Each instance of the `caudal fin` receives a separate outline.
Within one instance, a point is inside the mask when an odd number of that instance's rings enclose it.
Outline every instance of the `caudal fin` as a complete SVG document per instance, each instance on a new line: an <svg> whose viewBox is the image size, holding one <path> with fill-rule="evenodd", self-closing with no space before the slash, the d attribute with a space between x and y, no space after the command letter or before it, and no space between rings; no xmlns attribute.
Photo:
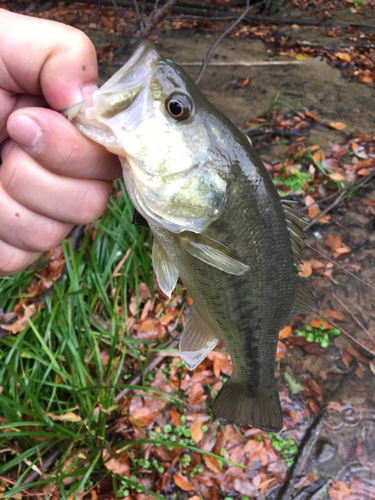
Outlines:
<svg viewBox="0 0 375 500"><path fill-rule="evenodd" d="M213 409L215 416L222 425L234 424L247 424L267 432L276 432L280 431L283 425L282 415L277 388L266 389L261 395L255 396L250 396L242 385L229 379L223 386L214 403Z"/></svg>

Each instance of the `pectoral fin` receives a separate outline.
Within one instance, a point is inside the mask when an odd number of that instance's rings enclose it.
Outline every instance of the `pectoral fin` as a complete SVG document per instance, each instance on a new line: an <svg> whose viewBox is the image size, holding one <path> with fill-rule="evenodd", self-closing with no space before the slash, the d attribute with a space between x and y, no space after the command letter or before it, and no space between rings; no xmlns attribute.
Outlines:
<svg viewBox="0 0 375 500"><path fill-rule="evenodd" d="M184 234L181 237L181 241L186 251L190 253L193 256L209 265L217 268L226 273L234 275L241 275L248 271L251 268L245 264L229 249L224 245L207 237L202 234L197 234L189 232Z"/></svg>
<svg viewBox="0 0 375 500"><path fill-rule="evenodd" d="M186 367L190 370L192 370L199 365L216 345L218 343L218 339L214 331L206 323L193 306L188 315L185 327L180 343L179 347L182 360Z"/></svg>
<svg viewBox="0 0 375 500"><path fill-rule="evenodd" d="M173 265L163 248L154 236L153 243L152 254L153 266L156 273L157 279L160 287L163 292L170 298L171 294L175 287L179 276L179 273Z"/></svg>

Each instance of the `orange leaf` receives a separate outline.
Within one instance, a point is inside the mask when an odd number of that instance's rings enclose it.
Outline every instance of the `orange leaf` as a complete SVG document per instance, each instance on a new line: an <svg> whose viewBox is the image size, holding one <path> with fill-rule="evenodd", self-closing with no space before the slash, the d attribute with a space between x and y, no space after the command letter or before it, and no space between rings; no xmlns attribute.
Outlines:
<svg viewBox="0 0 375 500"><path fill-rule="evenodd" d="M202 427L202 421L200 417L198 417L193 423L190 428L191 434L191 436L195 443L199 443L201 440L203 436Z"/></svg>
<svg viewBox="0 0 375 500"><path fill-rule="evenodd" d="M221 471L220 465L218 461L215 457L207 456L209 455L204 455L204 458L207 468L213 472L218 473L222 472Z"/></svg>
<svg viewBox="0 0 375 500"><path fill-rule="evenodd" d="M338 130L344 130L346 128L346 124L339 122L331 122L329 125L330 127L335 129Z"/></svg>
<svg viewBox="0 0 375 500"><path fill-rule="evenodd" d="M336 56L340 59L347 62L351 62L351 58L349 54L347 53L336 53Z"/></svg>
<svg viewBox="0 0 375 500"><path fill-rule="evenodd" d="M328 246L333 250L337 250L339 248L343 246L341 238L339 236L331 234L330 233L324 241L324 243Z"/></svg>
<svg viewBox="0 0 375 500"><path fill-rule="evenodd" d="M248 85L249 81L249 77L247 77L242 83L242 85L243 87Z"/></svg>
<svg viewBox="0 0 375 500"><path fill-rule="evenodd" d="M365 176L369 174L370 174L371 170L367 169L361 169L358 171L358 175Z"/></svg>
<svg viewBox="0 0 375 500"><path fill-rule="evenodd" d="M171 418L174 426L176 427L181 426L181 418L180 414L176 409L172 408L171 407L170 414Z"/></svg>
<svg viewBox="0 0 375 500"><path fill-rule="evenodd" d="M308 261L303 264L300 265L302 272L299 273L299 277L300 276L304 278L309 277L312 273L312 267L310 263Z"/></svg>
<svg viewBox="0 0 375 500"><path fill-rule="evenodd" d="M327 413L333 413L340 410L341 406L341 404L337 402L333 401L332 400L329 404L327 409Z"/></svg>
<svg viewBox="0 0 375 500"><path fill-rule="evenodd" d="M345 316L342 315L342 314L330 309L324 309L324 313L325 311L330 317L334 319L343 321L346 320Z"/></svg>
<svg viewBox="0 0 375 500"><path fill-rule="evenodd" d="M207 398L204 394L204 390L202 384L200 383L194 383L189 394L189 403L193 406L201 402Z"/></svg>
<svg viewBox="0 0 375 500"><path fill-rule="evenodd" d="M347 500L352 499L354 498L350 495L350 491L346 485L346 484L341 481L336 480L332 482L332 484L328 489L329 494L332 500Z"/></svg>
<svg viewBox="0 0 375 500"><path fill-rule="evenodd" d="M373 206L375 206L375 201L370 199L365 198L361 200L362 203L366 205Z"/></svg>
<svg viewBox="0 0 375 500"><path fill-rule="evenodd" d="M191 306L193 303L193 298L192 300L189 296L188 301L189 306Z"/></svg>
<svg viewBox="0 0 375 500"><path fill-rule="evenodd" d="M280 331L279 336L279 340L281 340L287 338L292 332L292 327L288 325L287 325Z"/></svg>
<svg viewBox="0 0 375 500"><path fill-rule="evenodd" d="M158 415L158 412L151 412L150 408L145 407L141 407L134 410L134 412L130 415L140 424L138 425L145 426L150 425L155 419Z"/></svg>
<svg viewBox="0 0 375 500"><path fill-rule="evenodd" d="M331 329L334 327L326 321L324 320L312 320L310 323L311 326L318 329L322 326L324 326L325 329Z"/></svg>
<svg viewBox="0 0 375 500"><path fill-rule="evenodd" d="M106 461L109 455L107 449L103 449L102 455L104 462L104 466L109 470L120 476L125 476L129 477L130 473L130 469L127 457L123 461L124 463L120 462L117 458L112 458Z"/></svg>
<svg viewBox="0 0 375 500"><path fill-rule="evenodd" d="M305 203L308 208L308 217L309 215L310 219L314 219L321 211L318 205L319 204L316 204L314 199L312 196L308 195L307 194L305 201Z"/></svg>
<svg viewBox="0 0 375 500"><path fill-rule="evenodd" d="M192 483L180 472L177 472L173 474L173 478L175 482L178 487L185 491L189 491L193 489L194 488Z"/></svg>
<svg viewBox="0 0 375 500"><path fill-rule="evenodd" d="M305 115L308 117L314 119L312 120L317 120L317 116L314 114L308 111L305 111Z"/></svg>
<svg viewBox="0 0 375 500"><path fill-rule="evenodd" d="M366 83L373 83L374 79L369 76L363 76L362 81Z"/></svg>

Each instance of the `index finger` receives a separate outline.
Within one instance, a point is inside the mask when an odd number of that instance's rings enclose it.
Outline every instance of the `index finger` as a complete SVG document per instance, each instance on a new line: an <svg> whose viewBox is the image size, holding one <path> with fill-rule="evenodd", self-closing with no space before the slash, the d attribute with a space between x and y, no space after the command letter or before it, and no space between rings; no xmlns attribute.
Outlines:
<svg viewBox="0 0 375 500"><path fill-rule="evenodd" d="M96 55L95 49L89 38L82 32L69 26L56 22L39 19L16 14L0 9L0 86L11 93L43 95L51 108L60 111L80 101L85 97L82 93L84 88L97 82L98 77Z"/></svg>

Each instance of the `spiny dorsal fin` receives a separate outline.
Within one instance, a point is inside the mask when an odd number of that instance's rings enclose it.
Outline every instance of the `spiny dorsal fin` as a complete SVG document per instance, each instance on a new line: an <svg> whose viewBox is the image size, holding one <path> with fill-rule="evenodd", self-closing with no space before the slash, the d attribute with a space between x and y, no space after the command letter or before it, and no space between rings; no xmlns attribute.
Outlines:
<svg viewBox="0 0 375 500"><path fill-rule="evenodd" d="M304 231L305 227L307 226L308 220L305 215L296 208L295 207L295 202L283 200L281 203L284 213L288 230L290 235L293 254L294 257L295 269L297 273L301 271L299 267L302 262L303 262L301 258L302 250L304 246L304 240L306 239L306 235Z"/></svg>
<svg viewBox="0 0 375 500"><path fill-rule="evenodd" d="M295 316L310 309L314 306L314 299L312 294L300 276L296 276L297 282L297 291L296 296L288 321Z"/></svg>
<svg viewBox="0 0 375 500"><path fill-rule="evenodd" d="M188 369L192 370L202 362L219 341L215 333L196 310L196 309L193 305L187 317L187 321L184 330L179 346L181 357L183 362Z"/></svg>

